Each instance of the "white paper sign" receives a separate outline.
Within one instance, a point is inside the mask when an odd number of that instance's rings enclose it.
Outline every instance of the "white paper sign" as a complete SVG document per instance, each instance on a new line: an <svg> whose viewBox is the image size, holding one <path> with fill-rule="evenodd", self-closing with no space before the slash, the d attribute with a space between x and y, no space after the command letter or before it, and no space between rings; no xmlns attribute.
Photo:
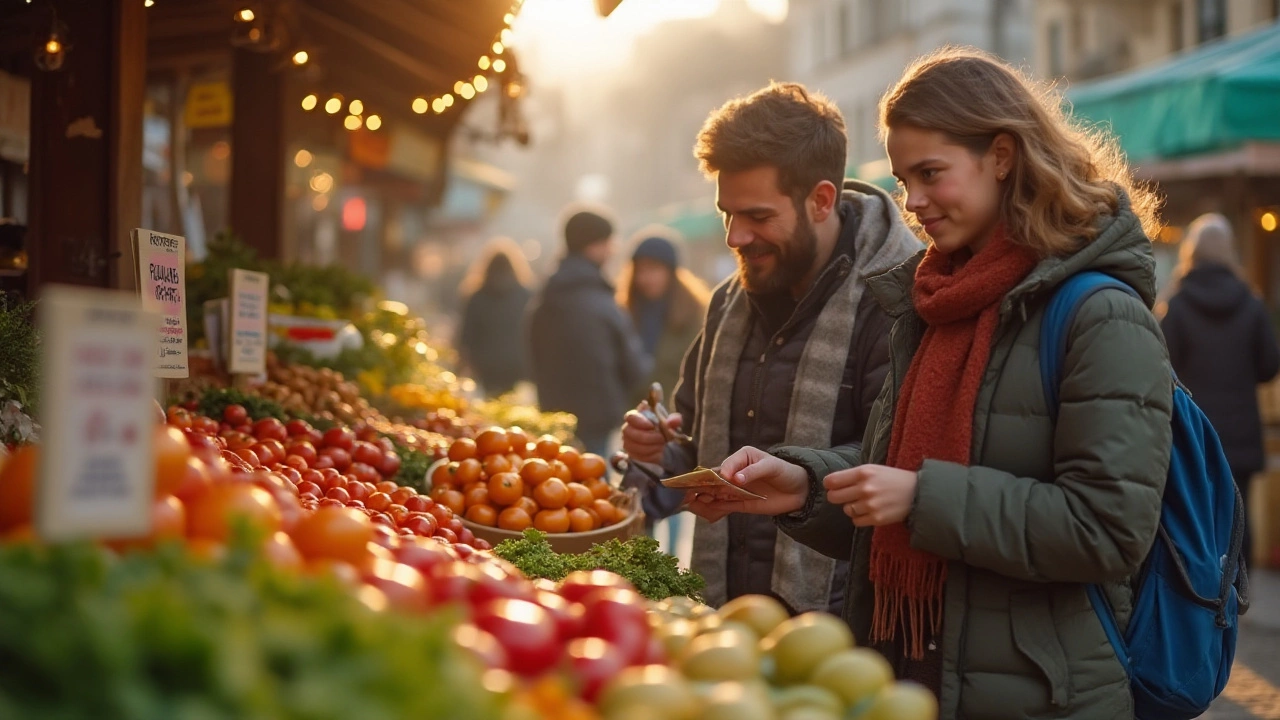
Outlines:
<svg viewBox="0 0 1280 720"><path fill-rule="evenodd" d="M267 341L267 305L269 285L269 276L265 273L234 269L231 272L230 348L228 364L231 373L258 374L265 373Z"/></svg>
<svg viewBox="0 0 1280 720"><path fill-rule="evenodd" d="M156 386L149 355L155 345L156 315L143 311L137 299L128 293L49 285L43 292L40 307L44 377L42 404L43 439L36 498L36 527L40 537L52 541L86 537L134 537L150 532L154 482L153 429L156 420L153 402Z"/></svg>
<svg viewBox="0 0 1280 720"><path fill-rule="evenodd" d="M158 346L154 353L153 371L157 378L185 378L189 377L185 284L185 238L143 229L133 230L135 253L137 257L143 310L159 314Z"/></svg>

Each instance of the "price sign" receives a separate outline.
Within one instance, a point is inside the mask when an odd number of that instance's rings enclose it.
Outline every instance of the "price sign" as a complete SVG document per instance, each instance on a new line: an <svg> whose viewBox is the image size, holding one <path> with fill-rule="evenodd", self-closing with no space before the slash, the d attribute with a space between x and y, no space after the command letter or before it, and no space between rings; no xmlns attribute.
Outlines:
<svg viewBox="0 0 1280 720"><path fill-rule="evenodd" d="M269 276L265 273L232 269L230 281L231 294L229 367L230 372L236 374L260 374L265 371L267 342L267 306L269 283Z"/></svg>
<svg viewBox="0 0 1280 720"><path fill-rule="evenodd" d="M133 244L138 263L142 304L142 309L160 316L158 328L158 345L153 353L153 371L157 378L185 378L189 377L185 285L185 238L143 229L135 229L133 233Z"/></svg>
<svg viewBox="0 0 1280 720"><path fill-rule="evenodd" d="M129 537L145 535L150 531L154 476L152 449L155 384L149 355L155 344L156 315L142 311L136 298L126 293L54 286L44 290L40 307L44 377L42 404L44 435L36 496L37 530L41 538L54 541L85 537Z"/></svg>

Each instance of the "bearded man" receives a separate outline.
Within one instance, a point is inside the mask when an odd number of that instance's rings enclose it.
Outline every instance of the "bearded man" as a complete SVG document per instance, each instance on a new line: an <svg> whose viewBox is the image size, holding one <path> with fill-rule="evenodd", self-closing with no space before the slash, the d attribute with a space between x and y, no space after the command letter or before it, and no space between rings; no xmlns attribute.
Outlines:
<svg viewBox="0 0 1280 720"><path fill-rule="evenodd" d="M632 460L661 465L666 474L680 474L700 466L717 467L728 455L745 446L767 448L784 443L828 447L859 444L888 369L888 317L864 287L867 278L890 270L923 248L888 195L874 186L844 179L847 142L843 118L835 104L795 83L775 83L745 98L732 99L709 117L699 134L694 151L704 173L717 184L717 206L724 219L727 246L735 253L739 270L716 289L699 336L686 355L668 424L674 429L687 425L694 444L669 443L641 409L626 414L622 444ZM692 566L709 582L703 597L714 606L745 594L768 594L782 601L791 612L840 611L846 566L778 533L772 517L733 513L712 523L699 517L695 529ZM645 502L650 514L662 503Z"/></svg>

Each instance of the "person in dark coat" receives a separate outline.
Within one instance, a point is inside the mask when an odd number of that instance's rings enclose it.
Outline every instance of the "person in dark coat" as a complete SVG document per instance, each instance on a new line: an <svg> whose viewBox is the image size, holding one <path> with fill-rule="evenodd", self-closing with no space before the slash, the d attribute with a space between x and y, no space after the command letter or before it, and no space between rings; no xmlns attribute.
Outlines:
<svg viewBox="0 0 1280 720"><path fill-rule="evenodd" d="M523 319L532 295L532 274L520 249L510 240L495 240L487 250L473 265L460 290L466 300L460 329L458 348L465 369L472 372L488 396L496 397L511 391L518 382L528 378L527 352L523 340Z"/></svg>
<svg viewBox="0 0 1280 720"><path fill-rule="evenodd" d="M1251 477L1265 467L1262 425L1259 411L1257 386L1274 378L1280 370L1280 353L1267 309L1239 276L1232 229L1225 216L1214 213L1203 215L1192 223L1182 248L1175 289L1161 323L1175 371L1217 430L1248 513ZM1252 535L1246 529L1244 557L1252 559Z"/></svg>
<svg viewBox="0 0 1280 720"><path fill-rule="evenodd" d="M633 325L615 301L615 290L602 274L602 268L611 256L614 231L613 224L599 213L583 209L570 216L564 227L566 255L539 295L533 301L526 329L541 410L570 412L577 417L577 436L589 451L606 457L617 419L628 409L630 393L651 373L652 361L645 353Z"/></svg>

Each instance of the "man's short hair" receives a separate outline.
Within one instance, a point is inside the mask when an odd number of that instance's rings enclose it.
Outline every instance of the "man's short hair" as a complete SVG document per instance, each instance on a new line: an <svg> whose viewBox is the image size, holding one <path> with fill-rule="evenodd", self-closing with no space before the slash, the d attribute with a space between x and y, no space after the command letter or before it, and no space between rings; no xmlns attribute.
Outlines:
<svg viewBox="0 0 1280 720"><path fill-rule="evenodd" d="M699 133L693 152L704 174L711 176L722 171L735 172L766 166L777 167L781 191L799 202L821 181L828 180L840 190L844 179L848 140L843 117L836 105L823 95L806 90L800 83L774 83L748 96L732 99L710 115Z"/></svg>
<svg viewBox="0 0 1280 720"><path fill-rule="evenodd" d="M599 212L589 209L578 209L567 218L564 227L564 236L567 252L575 254L580 254L588 247L594 244L608 239L614 235L614 228L612 222L604 216L604 212Z"/></svg>

